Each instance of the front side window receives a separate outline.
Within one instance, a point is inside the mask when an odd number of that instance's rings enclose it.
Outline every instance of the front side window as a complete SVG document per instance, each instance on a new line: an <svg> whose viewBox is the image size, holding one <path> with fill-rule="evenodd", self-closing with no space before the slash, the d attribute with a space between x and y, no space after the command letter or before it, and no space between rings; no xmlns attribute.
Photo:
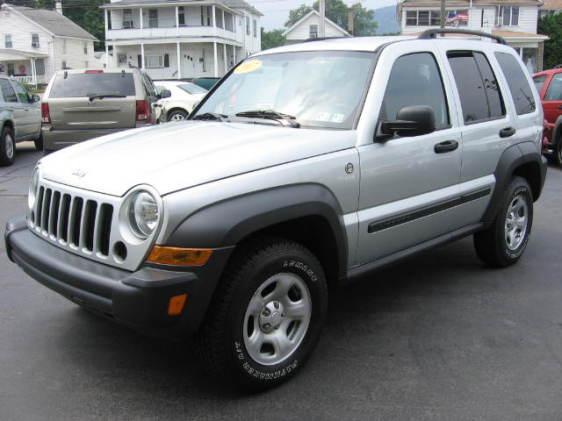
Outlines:
<svg viewBox="0 0 562 421"><path fill-rule="evenodd" d="M562 74L557 74L553 76L544 100L551 101L562 101Z"/></svg>
<svg viewBox="0 0 562 421"><path fill-rule="evenodd" d="M18 101L16 93L11 84L7 79L0 79L0 88L5 102L13 103L17 103Z"/></svg>
<svg viewBox="0 0 562 421"><path fill-rule="evenodd" d="M533 95L532 89L525 74L518 61L514 56L508 53L503 53L497 52L495 54L498 61L507 81L508 85L516 107L517 114L520 115L531 113L536 110L536 104Z"/></svg>
<svg viewBox="0 0 562 421"><path fill-rule="evenodd" d="M10 34L6 34L5 37L5 48L13 48L12 35Z"/></svg>
<svg viewBox="0 0 562 421"><path fill-rule="evenodd" d="M197 114L214 113L234 118L238 113L252 111L273 111L293 116L304 127L339 129L352 129L362 106L363 100L372 72L375 57L372 53L354 52L324 52L298 52L266 55L243 62L231 74L202 105Z"/></svg>
<svg viewBox="0 0 562 421"><path fill-rule="evenodd" d="M464 120L465 124L472 124L498 118L500 118L505 115L505 108L498 83L487 59L482 53L467 51L450 51L447 55L455 80L461 102Z"/></svg>
<svg viewBox="0 0 562 421"><path fill-rule="evenodd" d="M380 121L389 121L396 120L399 111L405 107L412 106L429 106L434 110L437 131L449 127L449 112L442 77L434 57L431 53L416 53L400 57L394 64L386 90L381 110Z"/></svg>
<svg viewBox="0 0 562 421"><path fill-rule="evenodd" d="M533 78L533 81L538 92L540 93L542 90L542 88L546 80L546 75L542 75L544 76L537 76Z"/></svg>
<svg viewBox="0 0 562 421"><path fill-rule="evenodd" d="M14 82L13 85L20 103L29 103L29 97L28 93L22 85L18 82Z"/></svg>

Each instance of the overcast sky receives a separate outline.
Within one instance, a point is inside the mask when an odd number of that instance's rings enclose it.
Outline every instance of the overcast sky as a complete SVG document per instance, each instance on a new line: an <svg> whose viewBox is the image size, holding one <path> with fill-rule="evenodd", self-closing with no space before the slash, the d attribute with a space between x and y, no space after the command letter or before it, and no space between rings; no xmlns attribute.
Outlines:
<svg viewBox="0 0 562 421"><path fill-rule="evenodd" d="M261 20L261 25L267 30L282 28L287 20L290 10L297 8L302 4L306 4L312 6L314 0L246 0L263 13L265 15ZM370 9L374 9L388 6L396 4L396 0L361 0L361 3L366 7ZM344 0L346 3L351 4L357 3L358 0Z"/></svg>

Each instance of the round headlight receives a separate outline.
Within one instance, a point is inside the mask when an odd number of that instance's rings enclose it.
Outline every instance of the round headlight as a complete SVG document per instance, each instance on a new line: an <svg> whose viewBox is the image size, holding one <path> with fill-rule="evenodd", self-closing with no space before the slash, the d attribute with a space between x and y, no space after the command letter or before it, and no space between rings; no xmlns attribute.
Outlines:
<svg viewBox="0 0 562 421"><path fill-rule="evenodd" d="M135 193L130 202L129 209L129 221L131 228L135 235L142 239L145 239L152 235L155 229L157 228L160 216L158 203L152 194L146 191L139 191Z"/></svg>
<svg viewBox="0 0 562 421"><path fill-rule="evenodd" d="M38 169L35 169L30 182L28 197L28 205L30 210L33 210L36 202L37 195L39 183L39 173Z"/></svg>

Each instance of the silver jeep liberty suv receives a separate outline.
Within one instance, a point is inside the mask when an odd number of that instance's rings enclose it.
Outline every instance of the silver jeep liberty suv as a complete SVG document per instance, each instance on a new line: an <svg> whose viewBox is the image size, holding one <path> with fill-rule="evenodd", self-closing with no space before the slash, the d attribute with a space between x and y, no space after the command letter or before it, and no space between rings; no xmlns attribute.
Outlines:
<svg viewBox="0 0 562 421"><path fill-rule="evenodd" d="M274 386L293 376L309 357L319 337L328 310L329 286L343 284L365 273L430 247L473 234L477 255L489 266L503 267L516 263L527 247L533 220L533 203L539 199L547 170L541 155L543 113L537 93L518 55L499 37L459 30L432 31L417 37L354 38L312 42L265 51L240 63L218 84L185 122L118 133L77 145L43 158L36 168L30 188L28 217L9 221L5 234L9 257L34 279L79 304L146 333L176 337L193 336L210 368L221 377L257 390Z"/></svg>

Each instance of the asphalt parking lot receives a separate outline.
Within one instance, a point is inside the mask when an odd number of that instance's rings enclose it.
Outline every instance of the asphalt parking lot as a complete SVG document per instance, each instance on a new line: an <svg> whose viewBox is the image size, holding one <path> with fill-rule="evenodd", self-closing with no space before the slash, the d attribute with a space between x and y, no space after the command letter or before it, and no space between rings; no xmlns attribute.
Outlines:
<svg viewBox="0 0 562 421"><path fill-rule="evenodd" d="M0 243L0 421L20 420L159 419L173 420L230 419L291 420L328 420L367 419L418 420L423 419L562 420L562 171L551 166L543 198L535 207L535 222L529 247L520 265L500 271L485 269L475 256L470 239L433 250L372 275L331 297L330 318L315 354L300 375L281 388L251 397L217 386L201 372L188 344L170 343L140 335L92 315L35 282L7 260L4 243ZM39 154L26 144L19 147L15 166L0 169L0 221L2 234L7 218L25 212L28 179Z"/></svg>

